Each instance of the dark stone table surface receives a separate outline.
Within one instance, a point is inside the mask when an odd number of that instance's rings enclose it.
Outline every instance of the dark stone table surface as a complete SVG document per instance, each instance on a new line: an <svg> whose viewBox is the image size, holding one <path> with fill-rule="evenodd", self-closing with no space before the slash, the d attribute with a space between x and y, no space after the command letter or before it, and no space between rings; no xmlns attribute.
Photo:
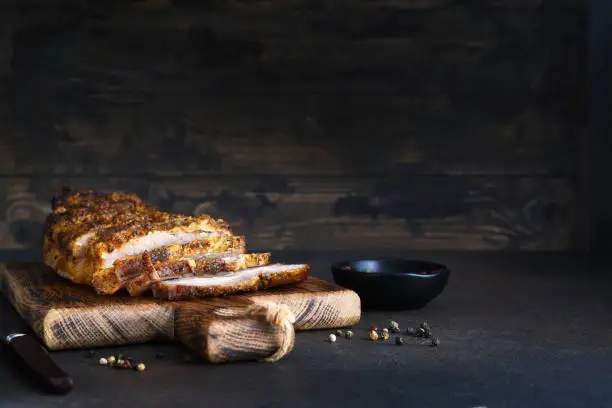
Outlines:
<svg viewBox="0 0 612 408"><path fill-rule="evenodd" d="M606 263L581 256L560 254L464 253L402 253L394 254L443 262L453 271L449 283L440 297L421 310L405 312L364 312L351 343L341 338L335 345L325 341L329 331L298 332L293 352L277 363L248 362L219 365L183 361L186 349L178 344L148 344L95 350L97 357L117 350L148 363L148 370L143 373L114 370L99 366L81 350L54 352L52 357L74 377L75 389L67 396L44 395L26 381L7 360L6 351L0 352L0 407L236 407L422 407L467 408L483 406L490 408L513 407L612 407L612 295L612 274ZM441 341L440 347L431 348L409 339L406 345L376 344L363 340L369 326L385 324L391 318L405 327L427 320ZM331 280L329 263L353 256L384 255L357 251L341 253L275 253L282 261L307 262L313 264L313 275ZM0 299L0 328L24 327L5 300ZM17 253L0 253L2 261L25 258ZM165 353L162 360L154 359L157 352Z"/></svg>

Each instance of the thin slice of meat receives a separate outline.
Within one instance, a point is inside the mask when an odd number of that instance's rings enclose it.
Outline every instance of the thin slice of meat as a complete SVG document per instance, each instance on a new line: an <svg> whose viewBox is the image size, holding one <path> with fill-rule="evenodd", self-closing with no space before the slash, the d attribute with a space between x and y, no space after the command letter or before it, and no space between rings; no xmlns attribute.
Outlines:
<svg viewBox="0 0 612 408"><path fill-rule="evenodd" d="M274 264L265 266L251 268L225 274L175 279L157 282L153 284L153 296L160 299L175 300L228 295L239 292L250 292L273 287L299 283L305 280L310 274L310 266L306 264Z"/></svg>
<svg viewBox="0 0 612 408"><path fill-rule="evenodd" d="M147 262L144 272L139 276L125 283L126 290L133 296L137 296L149 290L153 283L165 280L177 278L199 276L216 275L228 272L234 272L249 268L268 265L271 257L271 253L229 254L224 252L219 254L209 254L185 259L171 260L154 262Z"/></svg>

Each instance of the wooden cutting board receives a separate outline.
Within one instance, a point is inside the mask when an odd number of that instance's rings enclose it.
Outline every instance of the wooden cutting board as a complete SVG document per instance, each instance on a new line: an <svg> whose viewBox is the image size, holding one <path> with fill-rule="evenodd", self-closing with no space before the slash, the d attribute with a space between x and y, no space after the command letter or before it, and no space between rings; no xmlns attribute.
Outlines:
<svg viewBox="0 0 612 408"><path fill-rule="evenodd" d="M50 268L38 262L0 264L0 288L8 300L50 350L54 350L135 344L152 341L179 340L211 362L219 362L265 358L276 352L286 333L277 326L258 316L244 316L240 313L253 303L270 302L287 306L296 317L294 330L326 329L351 326L359 322L361 311L360 299L356 293L325 281L311 277L301 284L269 289L264 291L225 297L172 302L147 297L132 297L125 295L99 296L89 287L76 285L56 275Z"/></svg>

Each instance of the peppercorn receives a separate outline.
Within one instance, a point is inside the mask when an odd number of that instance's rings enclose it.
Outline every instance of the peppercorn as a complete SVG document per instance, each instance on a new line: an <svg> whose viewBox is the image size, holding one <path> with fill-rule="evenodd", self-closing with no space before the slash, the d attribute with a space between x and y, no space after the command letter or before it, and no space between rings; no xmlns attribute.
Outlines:
<svg viewBox="0 0 612 408"><path fill-rule="evenodd" d="M139 363L136 367L137 371L141 371L139 372L145 371L146 367L144 363Z"/></svg>
<svg viewBox="0 0 612 408"><path fill-rule="evenodd" d="M118 366L122 366L124 364L125 360L121 359L118 359L116 362L116 363Z"/></svg>
<svg viewBox="0 0 612 408"><path fill-rule="evenodd" d="M389 329L385 328L383 328L382 331L383 333L387 333L388 334L389 333Z"/></svg>
<svg viewBox="0 0 612 408"><path fill-rule="evenodd" d="M370 327L370 331L377 331L378 329L378 327L374 325Z"/></svg>
<svg viewBox="0 0 612 408"><path fill-rule="evenodd" d="M345 333L345 337L350 340L353 337L354 333L352 331L348 330Z"/></svg>
<svg viewBox="0 0 612 408"><path fill-rule="evenodd" d="M417 334L417 329L415 328L409 327L411 328L406 329L406 333L407 335L416 336Z"/></svg>
<svg viewBox="0 0 612 408"><path fill-rule="evenodd" d="M124 368L128 369L131 368L131 362L129 360L125 360L124 364Z"/></svg>
<svg viewBox="0 0 612 408"><path fill-rule="evenodd" d="M432 333L431 334L431 329L427 321L421 323L420 328L425 331L425 336L422 337L430 338Z"/></svg>
<svg viewBox="0 0 612 408"><path fill-rule="evenodd" d="M386 341L387 340L389 339L389 335L388 331L383 331L381 334L381 339Z"/></svg>
<svg viewBox="0 0 612 408"><path fill-rule="evenodd" d="M404 339L403 338L398 336L398 337L395 338L395 344L399 346L404 345L405 343Z"/></svg>
<svg viewBox="0 0 612 408"><path fill-rule="evenodd" d="M108 365L108 360L105 358L103 357L99 359L99 364L102 365Z"/></svg>
<svg viewBox="0 0 612 408"><path fill-rule="evenodd" d="M162 359L164 358L164 354L160 352L161 353L157 353L155 357L157 359Z"/></svg>
<svg viewBox="0 0 612 408"><path fill-rule="evenodd" d="M336 335L332 333L330 334L329 334L328 338L331 343L334 343L336 340Z"/></svg>
<svg viewBox="0 0 612 408"><path fill-rule="evenodd" d="M416 333L417 337L427 337L427 333L426 330L421 327L420 327L416 329Z"/></svg>
<svg viewBox="0 0 612 408"><path fill-rule="evenodd" d="M108 365L112 366L113 365L115 364L116 360L115 356L112 356L112 355L108 357L107 358Z"/></svg>
<svg viewBox="0 0 612 408"><path fill-rule="evenodd" d="M87 357L91 359L94 358L95 354L93 350L88 350L87 355Z"/></svg>
<svg viewBox="0 0 612 408"><path fill-rule="evenodd" d="M434 338L432 339L431 340L431 347L436 347L440 345L440 341L439 338Z"/></svg>
<svg viewBox="0 0 612 408"><path fill-rule="evenodd" d="M342 330L339 329L334 332L334 333L337 337L341 337L343 334Z"/></svg>
<svg viewBox="0 0 612 408"><path fill-rule="evenodd" d="M369 334L369 336L370 340L374 341L378 340L378 332L377 334L376 330L371 330Z"/></svg>
<svg viewBox="0 0 612 408"><path fill-rule="evenodd" d="M399 331L399 324L395 321L391 320L388 326L391 331L395 332Z"/></svg>

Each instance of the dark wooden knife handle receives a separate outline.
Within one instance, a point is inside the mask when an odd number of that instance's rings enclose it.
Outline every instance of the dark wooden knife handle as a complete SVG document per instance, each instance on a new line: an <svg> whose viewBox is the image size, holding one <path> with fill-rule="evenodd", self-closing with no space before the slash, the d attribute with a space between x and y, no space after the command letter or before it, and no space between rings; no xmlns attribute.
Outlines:
<svg viewBox="0 0 612 408"><path fill-rule="evenodd" d="M53 360L47 350L42 347L34 338L29 335L19 333L9 335L4 339L6 347L11 351L18 360L18 364L30 374L36 382L39 385L49 392L63 394L70 392L73 388L73 379L61 369Z"/></svg>

